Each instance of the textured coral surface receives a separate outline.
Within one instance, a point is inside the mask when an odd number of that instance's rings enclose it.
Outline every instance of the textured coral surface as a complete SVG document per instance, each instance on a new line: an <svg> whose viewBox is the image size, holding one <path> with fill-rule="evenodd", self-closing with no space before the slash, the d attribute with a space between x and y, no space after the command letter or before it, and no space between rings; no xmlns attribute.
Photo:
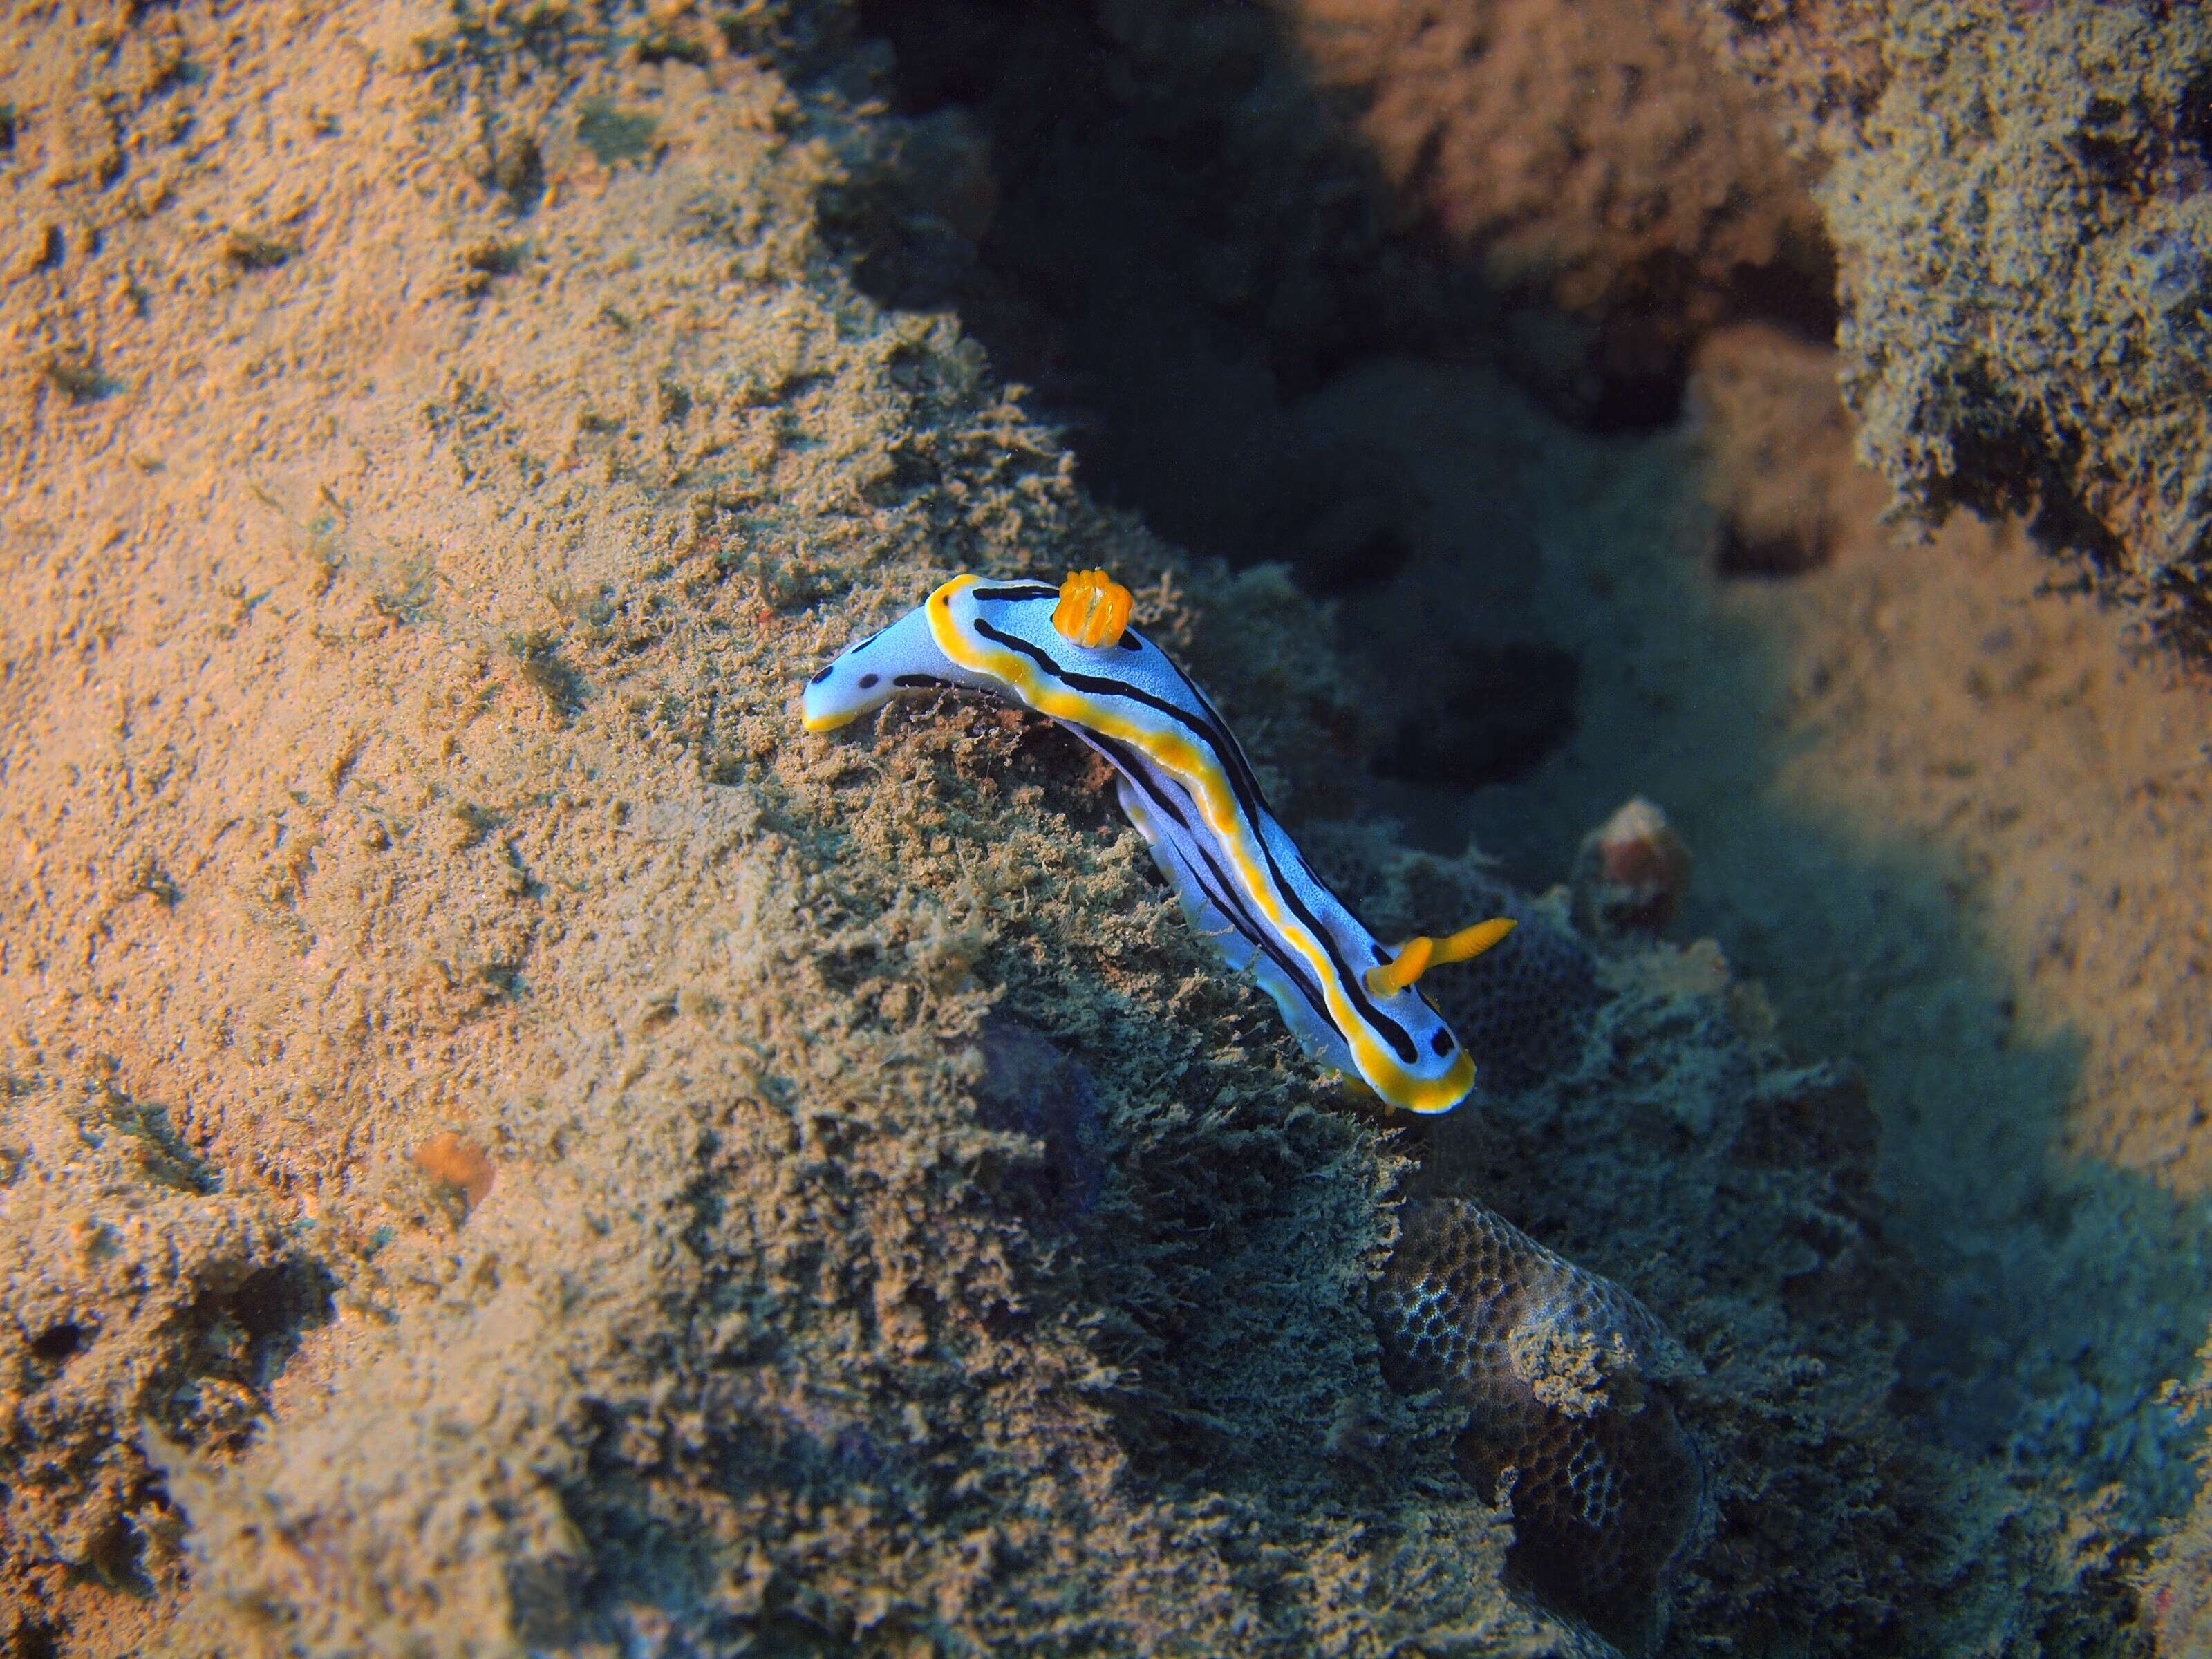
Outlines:
<svg viewBox="0 0 2212 1659"><path fill-rule="evenodd" d="M1649 1640L1662 1572L1686 1541L1704 1502L1698 1453L1680 1425L1666 1385L1698 1369L1645 1308L1619 1288L1565 1261L1476 1202L1463 1200L1408 1205L1400 1240L1375 1291L1375 1309L1388 1370L1407 1388L1440 1388L1470 1413L1457 1454L1479 1486L1507 1496L1516 1535L1508 1563L1541 1591L1626 1647L1640 1648Z"/></svg>
<svg viewBox="0 0 2212 1659"><path fill-rule="evenodd" d="M1019 173L958 110L902 114L890 58L839 5L217 7L17 9L0 40L0 311L19 349L0 364L0 1633L29 1656L729 1653L1535 1654L1589 1640L1515 1589L1513 1518L1454 1454L1480 1400L1392 1385L1367 1303L1413 1200L1484 1203L1650 1307L1710 1371L1676 1406L1703 1458L1712 1524L1673 1567L1667 1652L2130 1651L2144 1498L2186 1480L2148 1370L2204 1322L2154 1270L2192 1278L2179 1202L2194 1178L2180 933L2153 948L2194 867L2179 860L2195 781L2101 681L2104 636L1985 595L1973 664L1879 615L1898 568L1856 540L1765 599L1829 624L1822 677L1717 598L1702 544L1666 539L1695 446L1568 436L1498 377L1382 365L1299 413L1314 433L1356 408L1359 437L1323 449L1396 506L1392 543L1352 517L1309 544L1357 564L1393 546L1409 584L1326 614L1282 570L1196 562L1091 496L1073 453L951 310L882 295L882 276L975 260ZM1437 981L1490 1065L1480 1107L1422 1126L1382 1124L1299 1060L1269 1004L1192 936L1084 750L1041 721L955 698L908 703L826 742L793 719L805 676L955 568L1048 574L1108 565L1233 720L1287 820L1338 822L1336 871L1379 926L1430 931L1510 908L1521 945ZM1460 679L1425 667L1520 629L1583 664L1565 749L1478 794L1371 775L1385 738ZM1214 319L1255 305L1322 366L1365 278L1409 269L1367 198L1288 215L1247 200ZM1707 942L1580 935L1550 880L1603 814L1648 788L1699 856L1686 916L1769 977L1762 992ZM2054 848L2070 867L2020 909L2018 1026L1950 907ZM1816 806L1905 821L1934 848L1963 819L1988 864L1901 877L1804 829ZM2033 782L1964 774L2008 717L2014 756L2103 805L2090 825L2039 817ZM2052 1056L2078 1029L2096 1109L2065 1117ZM1571 1343L1520 1358L1554 1394L1588 1376ZM1769 658L1789 663L1807 725L1775 720ZM1411 850L1382 799L1451 830ZM1207 73L1255 87L1232 30ZM1253 145L1284 106L1258 99L1232 125ZM1171 362L1212 349L1204 331L1146 343ZM1124 12L1097 79L1140 56ZM2104 1510L2066 1484L2075 1465L2121 1492ZM1291 157L1231 178L1341 177ZM1810 775L1765 770L1784 730ZM1158 381L1117 394L1169 421Z"/></svg>
<svg viewBox="0 0 2212 1659"><path fill-rule="evenodd" d="M2022 4L1995 0L1835 5L1705 0L1740 64L1793 104L1796 137L1826 173L1817 192L1839 261L1844 381L1866 455L1922 512L1939 519L1954 506L2036 513L2045 539L2087 556L2177 638L2202 648L2212 641L2212 17L2198 4Z"/></svg>

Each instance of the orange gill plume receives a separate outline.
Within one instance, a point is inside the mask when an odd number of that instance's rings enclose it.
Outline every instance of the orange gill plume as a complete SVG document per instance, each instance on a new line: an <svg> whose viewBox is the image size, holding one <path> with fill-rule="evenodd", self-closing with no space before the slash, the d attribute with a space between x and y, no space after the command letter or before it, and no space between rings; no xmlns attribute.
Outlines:
<svg viewBox="0 0 2212 1659"><path fill-rule="evenodd" d="M1127 626L1133 604L1131 591L1114 580L1102 568L1071 573L1062 585L1051 621L1060 635L1083 647L1094 649L1109 647L1118 643Z"/></svg>

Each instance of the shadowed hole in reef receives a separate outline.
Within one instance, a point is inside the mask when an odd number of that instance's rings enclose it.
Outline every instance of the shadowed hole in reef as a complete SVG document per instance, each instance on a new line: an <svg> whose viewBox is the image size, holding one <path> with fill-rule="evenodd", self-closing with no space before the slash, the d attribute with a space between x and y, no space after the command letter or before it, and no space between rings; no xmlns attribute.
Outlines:
<svg viewBox="0 0 2212 1659"><path fill-rule="evenodd" d="M1434 669L1432 700L1403 720L1376 764L1383 777L1471 789L1524 779L1566 741L1572 731L1579 665L1572 653L1542 644L1510 642L1455 647Z"/></svg>
<svg viewBox="0 0 2212 1659"><path fill-rule="evenodd" d="M297 1260L253 1272L233 1289L208 1291L194 1299L188 1318L198 1336L185 1361L189 1380L178 1399L180 1407L189 1403L191 1383L203 1378L224 1379L263 1395L286 1367L308 1331L327 1322L334 1312L337 1281L322 1264L308 1260Z"/></svg>
<svg viewBox="0 0 2212 1659"><path fill-rule="evenodd" d="M1241 5L1169 19L1172 63L1119 40L1092 4L887 0L861 8L866 23L893 46L898 101L914 119L872 223L860 234L860 280L882 300L907 307L954 307L1004 376L1032 387L1032 406L1062 422L1091 491L1192 550L1236 562L1286 562L1315 592L1375 584L1405 561L1417 499L1389 456L1303 430L1292 402L1352 356L1417 337L1431 340L1485 310L1472 279L1390 246L1371 166L1346 138L1328 130L1321 106L1266 14ZM1257 214L1250 191L1289 191L1279 214Z"/></svg>
<svg viewBox="0 0 2212 1659"><path fill-rule="evenodd" d="M1403 538L1375 534L1371 520L1408 519L1419 507L1389 455L1311 429L1297 403L1347 366L1382 350L1498 362L1588 429L1648 431L1679 416L1695 318L1756 315L1817 338L1833 334L1832 263L1826 250L1784 230L1765 263L1720 267L1674 246L1669 230L1600 276L1576 237L1509 236L1493 257L1476 248L1514 214L1428 155L1394 162L1376 153L1359 123L1402 90L1443 126L1459 118L1417 46L1377 27L1322 65L1296 37L1302 9L1205 0L1137 9L1095 0L861 0L862 26L890 47L889 89L906 124L838 216L864 288L904 309L953 307L1005 376L1032 388L1031 407L1063 419L1091 489L1200 554L1291 563L1316 592L1381 581L1404 558ZM1580 295L1597 283L1607 295L1590 314L1570 316L1553 307L1553 283ZM1472 82L1451 82L1461 96L1496 95Z"/></svg>
<svg viewBox="0 0 2212 1659"><path fill-rule="evenodd" d="M299 1261L255 1273L227 1299L228 1311L243 1329L253 1348L256 1371L264 1382L272 1378L295 1351L305 1332L327 1322L333 1316L337 1280L319 1262Z"/></svg>
<svg viewBox="0 0 2212 1659"><path fill-rule="evenodd" d="M47 1364L60 1364L74 1356L82 1347L86 1336L83 1328L74 1322L64 1321L46 1328L33 1339L30 1346L34 1358Z"/></svg>
<svg viewBox="0 0 2212 1659"><path fill-rule="evenodd" d="M1400 453L1315 417L1329 384L1377 354L1411 352L1435 361L1489 361L1553 379L1604 329L1651 335L1631 304L1599 326L1495 288L1452 239L1453 208L1419 166L1394 188L1353 122L1378 88L1322 84L1279 12L1242 3L1187 3L1139 13L1092 0L862 0L862 26L887 45L896 137L830 216L864 289L902 309L954 309L1004 378L1030 386L1030 407L1062 425L1088 489L1199 556L1288 564L1309 592L1420 609L1428 599L1393 584L1423 558L1504 566L1509 549L1441 549L1428 493ZM1519 777L1564 743L1572 724L1574 666L1540 616L1492 607L1478 697L1462 696L1466 663L1363 664L1398 681L1380 701L1388 777L1469 787ZM1687 358L1680 341L1615 352L1596 389L1576 394L1574 418L1590 429L1632 432L1672 422L1680 412ZM1724 308L1822 337L1832 333L1832 265L1823 249L1794 249L1735 271ZM1658 258L1644 272L1655 315L1678 303L1688 275ZM1367 637L1355 619L1346 631L1356 651Z"/></svg>
<svg viewBox="0 0 2212 1659"><path fill-rule="evenodd" d="M845 227L864 287L900 307L953 307L1006 377L1032 386L1032 405L1062 424L1090 489L1195 553L1242 564L1281 562L1314 593L1376 596L1423 550L1426 501L1390 451L1312 426L1300 402L1346 363L1376 350L1480 338L1498 308L1478 279L1391 226L1391 210L1370 158L1331 118L1274 20L1249 6L1201 8L1166 21L1173 39L1120 37L1091 3L885 3L862 6L866 23L893 46L896 96L909 121L895 163ZM1559 652L1510 644L1462 655L1410 683L1382 716L1401 729L1383 764L1470 785L1520 775L1559 742L1571 722L1575 665ZM1486 695L1458 696L1471 673Z"/></svg>

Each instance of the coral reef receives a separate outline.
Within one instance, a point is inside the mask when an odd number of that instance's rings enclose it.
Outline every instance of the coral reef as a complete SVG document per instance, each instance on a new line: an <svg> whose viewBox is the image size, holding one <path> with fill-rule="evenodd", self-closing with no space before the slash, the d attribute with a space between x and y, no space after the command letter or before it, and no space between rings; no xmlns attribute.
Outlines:
<svg viewBox="0 0 2212 1659"><path fill-rule="evenodd" d="M9 207L65 222L64 264L7 291L11 327L84 338L118 391L86 399L30 371L7 381L6 769L9 1238L0 1335L11 1507L0 1530L0 1640L48 1654L591 1650L593 1645L1380 1654L1437 1629L1534 1640L1541 1626L1499 1590L1504 1524L1451 1475L1444 1422L1384 1383L1358 1291L1387 1241L1398 1155L1373 1126L1316 1107L1262 998L1221 977L1074 744L1006 714L963 705L908 710L834 746L802 741L792 702L829 644L924 592L941 558L1004 571L1109 563L1231 708L1285 804L1340 797L1359 723L1316 612L1281 576L1196 569L1073 487L1066 459L948 320L882 311L854 289L815 217L866 141L845 94L714 48L716 16L487 11L365 7L298 19L179 9L104 40L21 16L4 62L106 91L133 167L113 190L20 167L0 173ZM15 72L23 149L47 155L71 109ZM1377 1426L1379 1455L1346 1460L1310 1431L1345 1408ZM238 262L208 227L232 221L289 246L282 262ZM118 83L168 33L193 74ZM81 1122L56 1105L104 1054L103 1092Z"/></svg>
<svg viewBox="0 0 2212 1659"><path fill-rule="evenodd" d="M2030 5L1990 0L1846 6L1705 0L1718 32L1740 64L1790 103L1796 141L1823 169L1817 193L1839 262L1844 391L1859 424L1861 451L1920 513L1936 520L1960 505L1993 514L2033 509L2044 539L2077 551L2176 641L2212 645L2212 17L2195 4Z"/></svg>
<svg viewBox="0 0 2212 1659"><path fill-rule="evenodd" d="M1701 1509L1704 1480L1697 1450L1680 1425L1667 1386L1702 1370L1633 1297L1565 1261L1476 1202L1411 1203L1401 1213L1401 1234L1373 1293L1387 1375L1406 1389L1439 1389L1470 1413L1455 1453L1476 1487L1508 1503L1516 1534L1508 1565L1540 1594L1627 1650L1644 1652L1657 1632L1663 1574L1687 1540Z"/></svg>
<svg viewBox="0 0 2212 1659"><path fill-rule="evenodd" d="M1370 823L1350 860L1371 920L1420 924L1506 908L1527 950L1466 974L1462 1033L1495 1052L1493 1092L1419 1135L1347 1110L1184 923L1082 750L1041 721L951 698L889 713L830 744L801 740L795 693L834 645L911 605L945 571L1112 567L1235 722L1286 817L1354 813L1376 737L1322 613L1279 572L1192 562L1085 492L1070 455L952 319L874 301L853 276L860 232L946 259L1002 221L957 124L909 131L843 7L610 4L601 8L410 4L9 15L1 196L20 272L0 301L22 354L0 382L4 530L0 1021L10 1049L0 1176L0 1444L15 1470L0 1516L0 1640L35 1655L779 1651L1380 1655L1561 1650L1571 1634L1506 1592L1512 1524L1455 1466L1466 1405L1391 1388L1367 1302L1404 1201L1477 1198L1650 1304L1713 1370L1683 1416L1706 1456L1716 1541L1680 1563L1674 1641L1821 1652L1988 1647L2090 1628L2094 1590L2050 1568L2044 1510L1911 1439L1897 1416L1870 1121L1848 1075L1789 1062L1711 954L1593 943L1474 862L1405 853ZM948 158L943 194L884 198L883 155L908 140Z"/></svg>
<svg viewBox="0 0 2212 1659"><path fill-rule="evenodd" d="M1641 421L1670 411L1686 373L1689 347L1716 325L1765 309L1820 320L1829 283L1819 216L1777 138L1765 94L1717 71L1692 6L1672 0L1603 0L1557 7L1462 0L1408 7L1357 0L1278 0L1286 30L1374 155L1393 199L1456 258L1471 263L1503 301L1502 355L1515 373L1563 410L1602 425Z"/></svg>
<svg viewBox="0 0 2212 1659"><path fill-rule="evenodd" d="M1878 1138L1862 1079L1844 1067L1792 1066L1774 1046L1759 1000L1700 949L1643 944L1602 960L1614 994L1591 1017L1579 1060L1531 1090L1493 1095L1480 1113L1425 1124L1412 1196L1454 1203L1474 1195L1574 1263L1634 1292L1708 1369L1670 1402L1704 1466L1710 1525L1674 1569L1669 1646L1686 1649L1712 1631L1750 1650L2033 1652L2051 1632L2065 1632L2061 1650L2115 1656L2139 1652L2127 1626L2119 1560L2054 1562L2038 1543L2062 1525L2057 1504L1907 1437L1890 1407L1900 1334L1878 1314L1905 1267L1887 1237L1872 1173ZM1802 1606L1824 1609L1817 1630L1797 1622Z"/></svg>

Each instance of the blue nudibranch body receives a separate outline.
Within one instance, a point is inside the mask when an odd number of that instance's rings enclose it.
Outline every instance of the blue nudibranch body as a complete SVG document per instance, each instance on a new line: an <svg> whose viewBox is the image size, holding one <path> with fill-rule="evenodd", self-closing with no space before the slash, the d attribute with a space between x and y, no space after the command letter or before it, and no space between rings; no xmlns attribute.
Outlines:
<svg viewBox="0 0 2212 1659"><path fill-rule="evenodd" d="M806 685L801 712L809 732L831 732L906 691L963 688L1005 696L1064 724L1116 769L1119 799L1194 924L1237 970L1249 967L1310 1054L1364 1081L1384 1102L1418 1112L1445 1112L1472 1091L1475 1065L1413 982L1429 967L1478 955L1511 930L1510 920L1488 921L1440 940L1419 936L1394 951L1384 948L1314 872L1267 806L1243 751L1204 693L1164 653L1127 623L1130 594L1100 572L1084 572L1060 585L959 575L944 584L918 609L844 651Z"/></svg>

